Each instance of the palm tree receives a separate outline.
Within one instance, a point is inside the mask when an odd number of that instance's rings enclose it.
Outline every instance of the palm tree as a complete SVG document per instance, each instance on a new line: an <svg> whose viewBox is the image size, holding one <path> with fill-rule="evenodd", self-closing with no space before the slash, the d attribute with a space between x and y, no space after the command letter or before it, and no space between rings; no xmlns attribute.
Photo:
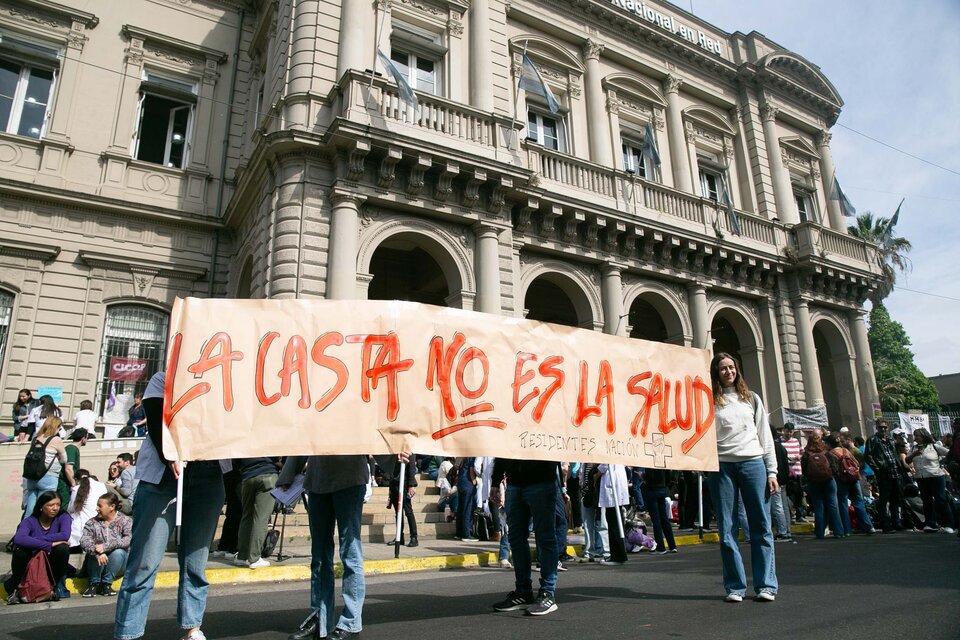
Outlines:
<svg viewBox="0 0 960 640"><path fill-rule="evenodd" d="M897 271L906 272L912 268L912 263L906 255L912 248L912 244L905 238L892 235L893 229L889 229L890 219L883 217L874 217L872 213L866 212L856 216L856 225L849 225L848 234L876 245L878 253L878 261L881 271L881 281L875 290L870 294L869 298L872 304L879 305L893 291L896 281Z"/></svg>

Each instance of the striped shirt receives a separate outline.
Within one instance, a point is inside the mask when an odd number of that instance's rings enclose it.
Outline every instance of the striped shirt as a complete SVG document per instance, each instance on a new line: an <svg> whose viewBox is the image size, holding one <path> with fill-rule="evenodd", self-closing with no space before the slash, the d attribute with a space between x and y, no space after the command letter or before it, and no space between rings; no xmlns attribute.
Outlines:
<svg viewBox="0 0 960 640"><path fill-rule="evenodd" d="M798 439L794 437L781 441L787 453L788 459L790 463L789 468L789 473L791 478L796 478L802 475L801 457L802 451L801 445Z"/></svg>

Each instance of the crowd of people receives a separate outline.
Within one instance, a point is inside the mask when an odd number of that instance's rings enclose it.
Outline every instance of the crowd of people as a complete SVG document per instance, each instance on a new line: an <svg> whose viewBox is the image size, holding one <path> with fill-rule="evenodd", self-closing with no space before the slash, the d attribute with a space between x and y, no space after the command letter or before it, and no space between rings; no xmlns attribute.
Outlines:
<svg viewBox="0 0 960 640"><path fill-rule="evenodd" d="M28 443L40 473L24 471L24 516L8 549L13 552L12 573L4 583L11 603L20 602L19 586L35 556L44 556L55 584L53 598L69 597L64 581L71 576L87 577L83 597L118 595L114 637L124 640L143 637L156 574L174 523L178 476L184 474L183 517L177 552L180 569L178 620L186 640L204 640L201 628L208 586L204 571L224 504L226 515L214 556L253 570L270 565L264 549L270 515L279 508L272 491L290 487L302 474L312 543L310 613L289 639L349 638L361 633L364 587L360 515L374 483L391 487L387 507L402 512L401 527L389 544L418 545L417 521L412 505L419 477L436 483L442 520L455 523L458 541L497 543L499 567L514 570L514 589L492 608L544 616L556 610L558 577L574 561L617 567L637 552L664 555L678 552L676 533L718 530L724 600L742 603L748 588L740 548L740 537L750 546L753 590L758 602L774 601L778 592L774 542L792 542L791 523L813 519L815 539L907 530L956 533L960 482L960 443L946 433L939 442L924 428L907 434L879 419L870 439L851 438L848 430L773 428L759 397L747 388L733 355L717 354L711 364L720 470L708 473L593 463L565 463L481 457L353 456L268 457L190 463L184 468L163 457L160 436L164 375L157 373L132 409L130 426L146 436L136 457L124 452L111 464L104 482L80 466L79 450L93 434L92 402L83 401L68 436L60 410L48 395L36 400L24 389L14 406L15 440ZM343 607L337 616L333 557L335 528L339 535ZM568 555L567 534L572 531L585 536L582 557ZM531 535L536 549L539 583L534 586ZM76 568L70 563L71 553L81 554ZM410 471L400 478L400 464L406 463ZM112 587L124 575L119 594Z"/></svg>

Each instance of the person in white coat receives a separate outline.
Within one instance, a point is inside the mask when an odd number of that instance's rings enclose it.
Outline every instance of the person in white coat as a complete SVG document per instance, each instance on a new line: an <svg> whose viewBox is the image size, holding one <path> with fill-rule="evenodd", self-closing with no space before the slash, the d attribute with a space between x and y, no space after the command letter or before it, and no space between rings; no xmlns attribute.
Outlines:
<svg viewBox="0 0 960 640"><path fill-rule="evenodd" d="M598 505L604 512L608 528L610 559L601 560L600 564L621 564L627 561L627 555L625 546L620 508L621 505L628 505L630 501L626 468L623 464L599 464L600 480Z"/></svg>

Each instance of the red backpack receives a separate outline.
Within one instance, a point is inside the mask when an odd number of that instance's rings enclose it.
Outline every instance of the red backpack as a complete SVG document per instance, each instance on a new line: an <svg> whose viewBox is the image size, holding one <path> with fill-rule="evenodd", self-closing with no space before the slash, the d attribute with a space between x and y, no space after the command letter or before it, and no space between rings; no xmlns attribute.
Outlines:
<svg viewBox="0 0 960 640"><path fill-rule="evenodd" d="M838 476L839 480L846 483L850 483L858 481L860 477L860 467L857 461L848 453L844 453L838 457L839 463L839 469Z"/></svg>
<svg viewBox="0 0 960 640"><path fill-rule="evenodd" d="M53 599L54 593L54 584L52 571L47 554L39 550L29 561L23 577L16 591L20 603L31 603L44 602Z"/></svg>
<svg viewBox="0 0 960 640"><path fill-rule="evenodd" d="M807 457L806 474L809 481L819 483L824 483L834 478L826 451L807 451Z"/></svg>

